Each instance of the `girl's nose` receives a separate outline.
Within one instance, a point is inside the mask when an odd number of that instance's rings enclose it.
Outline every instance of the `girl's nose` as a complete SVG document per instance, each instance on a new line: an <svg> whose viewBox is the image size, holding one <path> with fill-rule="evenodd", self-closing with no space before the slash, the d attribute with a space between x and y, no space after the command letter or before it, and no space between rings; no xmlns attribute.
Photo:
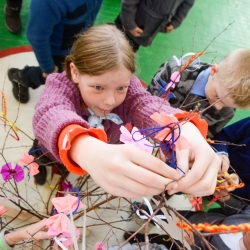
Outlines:
<svg viewBox="0 0 250 250"><path fill-rule="evenodd" d="M112 94L111 94L107 96L106 97L103 102L106 106L107 105L111 106L115 104L115 96Z"/></svg>

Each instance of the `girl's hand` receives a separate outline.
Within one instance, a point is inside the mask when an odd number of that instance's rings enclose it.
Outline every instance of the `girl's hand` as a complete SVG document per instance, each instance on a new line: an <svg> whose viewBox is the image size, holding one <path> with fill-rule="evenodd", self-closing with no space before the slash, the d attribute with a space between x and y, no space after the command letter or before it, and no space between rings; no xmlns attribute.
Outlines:
<svg viewBox="0 0 250 250"><path fill-rule="evenodd" d="M207 143L197 128L191 123L187 122L181 126L181 133L189 142L193 146L189 149L180 151L176 150L177 166L180 167L187 174L182 178L183 174L180 173L180 179L178 182L178 189L169 191L169 194L173 194L181 191L190 194L194 196L201 196L213 194L215 189L218 171L220 166L221 162L219 158L212 149ZM189 171L189 166L190 162L193 165Z"/></svg>
<svg viewBox="0 0 250 250"><path fill-rule="evenodd" d="M160 160L150 154L146 153L135 147L130 145L117 145L107 144L93 137L83 135L74 139L70 152L70 156L77 164L88 172L96 183L107 192L114 195L132 198L136 198L148 195L156 195L164 191L165 189L170 190L177 187L177 184L173 180L177 179L179 175L177 171L170 167Z"/></svg>
<svg viewBox="0 0 250 250"><path fill-rule="evenodd" d="M141 28L137 27L132 30L129 30L130 33L135 37L136 37L140 36L143 32L143 30Z"/></svg>

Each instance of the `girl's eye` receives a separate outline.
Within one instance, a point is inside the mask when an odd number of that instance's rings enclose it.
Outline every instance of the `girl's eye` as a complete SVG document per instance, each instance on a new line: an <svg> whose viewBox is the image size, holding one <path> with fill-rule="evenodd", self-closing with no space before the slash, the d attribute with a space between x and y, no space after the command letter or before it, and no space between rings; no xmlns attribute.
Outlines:
<svg viewBox="0 0 250 250"><path fill-rule="evenodd" d="M124 91L127 87L123 86L124 87L119 87L118 90L120 91Z"/></svg>
<svg viewBox="0 0 250 250"><path fill-rule="evenodd" d="M102 90L103 88L104 87L98 86L94 86L95 90Z"/></svg>

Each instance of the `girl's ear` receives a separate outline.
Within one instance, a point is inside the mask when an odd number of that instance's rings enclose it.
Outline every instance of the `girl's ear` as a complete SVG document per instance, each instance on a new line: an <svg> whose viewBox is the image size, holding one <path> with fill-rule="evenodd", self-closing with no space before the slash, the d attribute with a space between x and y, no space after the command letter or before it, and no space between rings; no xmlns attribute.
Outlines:
<svg viewBox="0 0 250 250"><path fill-rule="evenodd" d="M212 75L212 76L216 73L218 72L218 65L216 64L212 64L211 71L210 70L210 75Z"/></svg>
<svg viewBox="0 0 250 250"><path fill-rule="evenodd" d="M70 65L71 74L72 80L74 83L79 83L79 73L73 62L71 62Z"/></svg>

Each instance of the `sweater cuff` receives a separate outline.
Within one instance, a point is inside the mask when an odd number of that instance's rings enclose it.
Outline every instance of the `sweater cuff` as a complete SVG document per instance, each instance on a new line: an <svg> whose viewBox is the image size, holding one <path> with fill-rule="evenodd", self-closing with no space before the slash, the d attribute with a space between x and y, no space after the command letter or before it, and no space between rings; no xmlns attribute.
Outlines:
<svg viewBox="0 0 250 250"><path fill-rule="evenodd" d="M84 134L94 137L107 143L107 136L105 132L101 129L95 128L91 128L87 129L79 125L75 124L71 124L63 129L60 134L59 136L58 145L60 158L62 162L66 167L69 171L69 172L80 175L84 175L88 173L84 170L69 157L69 149L70 151L72 141L79 135Z"/></svg>
<svg viewBox="0 0 250 250"><path fill-rule="evenodd" d="M186 118L188 122L188 118L189 120L190 118L189 122L193 123L198 129L202 135L206 140L207 136L208 130L208 125L205 119L202 119L198 113L194 112L190 113L186 111L185 111L181 113L177 113L173 115L180 121L185 118Z"/></svg>

